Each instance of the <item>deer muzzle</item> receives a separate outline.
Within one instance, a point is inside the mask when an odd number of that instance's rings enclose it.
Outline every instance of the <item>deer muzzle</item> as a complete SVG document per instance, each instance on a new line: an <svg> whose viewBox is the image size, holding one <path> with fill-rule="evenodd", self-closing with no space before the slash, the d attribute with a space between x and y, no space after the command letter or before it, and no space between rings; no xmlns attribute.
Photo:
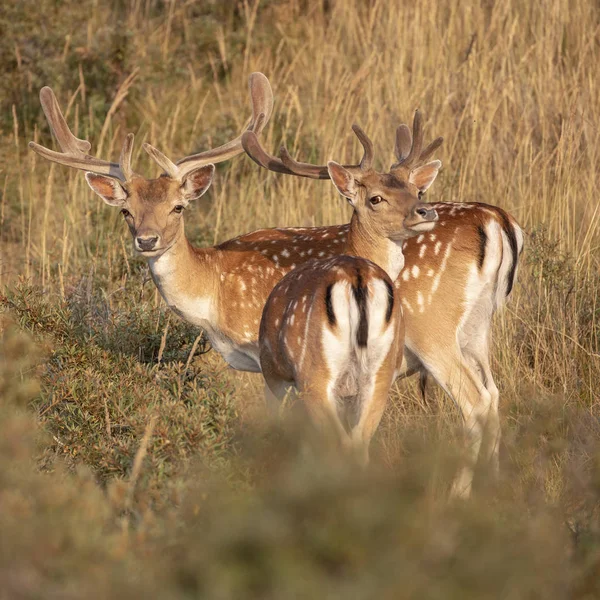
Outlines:
<svg viewBox="0 0 600 600"><path fill-rule="evenodd" d="M159 240L159 235L153 235L151 236L137 236L135 239L135 245L137 250L141 252L148 252L154 250Z"/></svg>
<svg viewBox="0 0 600 600"><path fill-rule="evenodd" d="M436 210L432 207L426 204L417 204L405 219L404 224L405 228L411 231L416 232L430 231L435 225L439 218Z"/></svg>

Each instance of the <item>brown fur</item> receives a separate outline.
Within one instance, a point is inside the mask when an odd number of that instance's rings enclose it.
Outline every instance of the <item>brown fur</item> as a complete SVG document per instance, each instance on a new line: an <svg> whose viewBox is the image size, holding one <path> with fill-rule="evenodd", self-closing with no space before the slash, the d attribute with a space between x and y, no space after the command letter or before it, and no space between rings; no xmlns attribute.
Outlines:
<svg viewBox="0 0 600 600"><path fill-rule="evenodd" d="M293 268L312 258L329 258L343 253L349 229L349 224L324 227L262 229L234 238L216 246L210 254L210 259L224 276L218 292L223 301L223 312L219 317L220 326L235 339L243 340L240 324L248 324L251 332L250 344L258 345L259 325L266 299L279 280ZM438 255L434 255L435 242L430 243L431 248L420 258L418 236L405 240L403 248L405 262L403 271L395 282L401 297L415 306L422 279L410 277L407 282L402 280L402 273L410 272L415 265L426 275L427 269L439 266L443 257L443 250L457 233L456 252L449 256L446 271L440 281L439 293L434 294L446 311L450 308L444 302L462 293L468 264L478 256L478 224L495 217L481 211L484 205L475 204L471 211L450 215L449 211L460 204L437 204L432 205L438 211L439 221L434 230L424 236L436 235L442 246ZM416 336L420 330L424 335L431 324L431 312L405 315L408 333L414 330ZM191 278L193 287L200 289L206 280L204 274L199 271ZM464 311L458 307L448 317L448 321L457 323ZM194 249L194 255L204 258L210 249ZM238 282L242 279L250 285L242 292ZM239 309L241 301L245 303L243 310L232 311L231 307ZM501 210L494 207L485 207L492 212ZM290 255L282 254L286 249Z"/></svg>
<svg viewBox="0 0 600 600"><path fill-rule="evenodd" d="M269 297L263 313L260 331L260 355L262 371L268 386L276 394L278 389L284 392L290 385L296 385L312 421L321 427L332 427L346 447L358 450L360 461L368 461L368 445L381 419L394 374L401 368L404 328L399 292L395 290L387 305L382 308L385 314L382 331L370 332L371 336L380 335L389 328L392 332L393 339L379 367L374 372L374 388L368 398L360 395L365 382L358 379L361 372L360 365L352 362L362 360L360 347L335 384L332 379L336 374L331 372L326 359L327 348L323 348L323 328L339 335L341 324L328 318L328 291L336 284L347 284L350 295L360 288L365 289L365 301L372 301L375 281L383 282L393 290L392 281L383 269L368 260L346 256L338 256L325 260L313 260L306 262L289 273L276 285ZM363 354L369 348L367 342Z"/></svg>
<svg viewBox="0 0 600 600"><path fill-rule="evenodd" d="M173 212L173 207L184 202L178 192L182 184L167 176L149 180L139 177L135 177L123 186L127 193L128 197L126 205L131 216L126 216L127 224L133 237L145 237L160 232L162 247L170 247L175 239L180 228L181 215Z"/></svg>

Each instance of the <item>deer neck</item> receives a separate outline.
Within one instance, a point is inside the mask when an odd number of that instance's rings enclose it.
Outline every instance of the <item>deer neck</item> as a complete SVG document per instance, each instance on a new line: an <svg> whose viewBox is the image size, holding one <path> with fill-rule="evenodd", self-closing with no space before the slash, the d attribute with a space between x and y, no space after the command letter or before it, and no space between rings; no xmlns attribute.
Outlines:
<svg viewBox="0 0 600 600"><path fill-rule="evenodd" d="M397 278L404 265L404 257L402 249L402 241L395 241L383 236L379 235L369 227L367 223L361 223L357 213L355 212L352 217L345 250L345 253L356 256L368 259L384 269L393 281Z"/></svg>
<svg viewBox="0 0 600 600"><path fill-rule="evenodd" d="M148 259L151 275L161 295L170 308L183 319L195 325L202 326L213 323L216 312L215 308L217 287L216 276L217 272L213 264L212 249L199 250L192 247L184 233L183 219L175 241L162 255Z"/></svg>

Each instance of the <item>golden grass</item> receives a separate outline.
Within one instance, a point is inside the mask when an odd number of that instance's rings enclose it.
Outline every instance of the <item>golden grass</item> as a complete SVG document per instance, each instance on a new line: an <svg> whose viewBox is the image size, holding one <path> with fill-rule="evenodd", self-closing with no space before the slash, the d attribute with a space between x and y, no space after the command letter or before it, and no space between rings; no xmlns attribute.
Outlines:
<svg viewBox="0 0 600 600"><path fill-rule="evenodd" d="M595 201L599 102L596 91L597 15L593 3L547 2L525 8L508 1L468 9L455 1L429 5L381 2L367 3L356 1L335 3L330 13L317 8L305 11L295 2L272 3L262 11L259 25L244 24L252 41L247 55L229 56L225 38L221 60L228 67L225 80L190 75L186 68L201 70L204 65L180 65L181 73L164 85L147 64L131 85L133 99L120 102L117 89L96 90L114 105L89 120L84 69L78 90L58 89L62 104L70 106L69 119L103 157L116 157L125 133L133 129L138 136L135 161L141 171L149 166L141 150L141 141L149 139L175 158L222 139L241 127L248 114L246 80L252 70L263 70L271 79L276 95L275 113L265 138L274 150L283 138L294 153L312 160L355 159L358 150L349 125L358 121L376 141L378 162L384 169L391 161L395 125L411 119L415 107L425 112L428 135L444 135L446 142L439 154L446 166L430 197L445 200L483 200L509 209L526 229L543 222L577 258L577 264L591 270L598 241L598 214ZM14 122L16 138L5 141L4 156L13 159L5 167L8 189L18 191L20 215L10 229L20 238L24 267L37 277L46 277L58 249L65 265L63 276L77 267L98 231L92 217L110 211L87 191L81 175L45 163L25 150L29 132ZM328 183L285 178L259 171L248 159L240 158L226 167L202 205L212 207L203 224L217 241L254 227L337 222L347 219L348 213ZM144 46L167 45L165 24L156 20L154 30L133 7L127 21L138 36L130 62L144 56ZM171 45L176 33L184 38L186 11L182 7L170 16ZM106 23L93 15L87 25L92 33ZM116 215L105 226L109 235L117 220Z"/></svg>

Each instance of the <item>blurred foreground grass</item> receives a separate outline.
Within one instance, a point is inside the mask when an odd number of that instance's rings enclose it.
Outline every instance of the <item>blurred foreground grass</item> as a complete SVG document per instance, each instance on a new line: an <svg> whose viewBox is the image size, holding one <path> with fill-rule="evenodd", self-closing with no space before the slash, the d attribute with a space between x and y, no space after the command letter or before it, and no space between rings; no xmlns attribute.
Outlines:
<svg viewBox="0 0 600 600"><path fill-rule="evenodd" d="M457 464L450 439L431 426L412 429L410 419L395 434L405 451L393 469L379 463L363 474L343 464L323 446L302 444L306 434L289 424L282 430L261 431L247 427L243 436L230 439L236 420L223 389L218 403L211 401L212 389L200 392L198 382L175 400L167 386L181 375L181 363L174 362L157 369L121 356L117 367L112 354L100 351L97 339L88 339L85 350L66 322L59 350L54 336L39 335L58 315L43 314L29 296L31 313L21 325L38 331L33 337L47 340L42 349L14 323L3 320L0 359L0 577L5 598L134 597L173 598L201 597L220 598L344 597L427 598L593 598L599 593L600 539L598 504L600 497L599 425L590 426L590 412L578 405L566 407L562 398L532 394L525 410L511 416L504 440L502 477L495 485L481 476L477 492L469 502L448 503L444 491ZM78 397L64 400L48 419L48 402L61 389L55 364L66 362L64 376L75 383L73 360L85 371L90 387ZM136 384L135 407L127 406L127 395L107 394L114 402L104 420L101 397L127 365ZM31 398L43 420L31 414ZM144 381L154 379L154 392ZM105 373L101 384L93 374Z"/></svg>

